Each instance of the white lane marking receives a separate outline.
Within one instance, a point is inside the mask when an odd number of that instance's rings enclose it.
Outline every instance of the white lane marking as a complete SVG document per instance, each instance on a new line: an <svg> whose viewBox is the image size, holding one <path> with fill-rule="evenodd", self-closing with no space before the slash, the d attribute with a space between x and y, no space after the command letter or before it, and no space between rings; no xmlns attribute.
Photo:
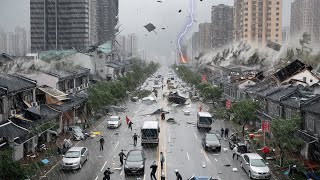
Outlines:
<svg viewBox="0 0 320 180"><path fill-rule="evenodd" d="M122 170L120 173L120 177L123 173L123 172Z"/></svg>
<svg viewBox="0 0 320 180"><path fill-rule="evenodd" d="M195 136L198 141L198 138L195 132L194 134Z"/></svg>
<svg viewBox="0 0 320 180"><path fill-rule="evenodd" d="M102 167L101 170L102 172L104 168L107 163L107 160Z"/></svg>
<svg viewBox="0 0 320 180"><path fill-rule="evenodd" d="M116 149L119 144L119 141L118 141L114 149Z"/></svg>
<svg viewBox="0 0 320 180"><path fill-rule="evenodd" d="M169 136L169 144L171 139Z"/></svg>
<svg viewBox="0 0 320 180"><path fill-rule="evenodd" d="M211 163L211 162L206 152L202 149L201 148L201 152L204 156L206 160L210 165Z"/></svg>
<svg viewBox="0 0 320 180"><path fill-rule="evenodd" d="M99 179L98 178L98 176L96 176L95 180Z"/></svg>
<svg viewBox="0 0 320 180"><path fill-rule="evenodd" d="M144 173L144 180L146 179L146 175Z"/></svg>
<svg viewBox="0 0 320 180"><path fill-rule="evenodd" d="M188 152L187 151L187 157L189 161L190 159Z"/></svg>

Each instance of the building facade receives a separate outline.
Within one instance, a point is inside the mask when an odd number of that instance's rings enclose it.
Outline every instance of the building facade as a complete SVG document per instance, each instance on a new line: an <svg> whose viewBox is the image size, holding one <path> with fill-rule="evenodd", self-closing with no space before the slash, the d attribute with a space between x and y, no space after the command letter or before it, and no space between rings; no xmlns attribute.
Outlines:
<svg viewBox="0 0 320 180"><path fill-rule="evenodd" d="M7 53L7 33L2 29L0 29L0 53Z"/></svg>
<svg viewBox="0 0 320 180"><path fill-rule="evenodd" d="M297 37L297 36L301 37L301 34L304 32L310 33L312 37L311 40L315 42L320 42L320 14L319 10L320 6L320 1L318 0L295 0L291 5L291 17L290 28L291 36L293 37Z"/></svg>
<svg viewBox="0 0 320 180"><path fill-rule="evenodd" d="M15 30L15 40L16 48L15 55L18 56L23 56L27 53L28 39L27 41L28 36L27 38L27 33L26 29L20 27L16 27Z"/></svg>
<svg viewBox="0 0 320 180"><path fill-rule="evenodd" d="M98 35L97 37L96 9L97 5L95 0L31 0L30 2L31 46L31 52L37 52L45 50L62 49L82 49L90 45L97 43Z"/></svg>
<svg viewBox="0 0 320 180"><path fill-rule="evenodd" d="M216 48L221 47L228 44L228 43L232 42L233 38L233 7L222 4L220 4L220 5L212 7L211 16L211 34L212 40L211 42L212 48Z"/></svg>
<svg viewBox="0 0 320 180"><path fill-rule="evenodd" d="M256 47L265 47L268 41L276 42L281 44L282 40L282 0L234 0L234 39L237 41L247 42Z"/></svg>
<svg viewBox="0 0 320 180"><path fill-rule="evenodd" d="M101 44L105 43L109 40L114 40L116 32L117 32L116 27L118 23L119 4L119 0L97 0L98 5L97 9L98 19L98 43Z"/></svg>
<svg viewBox="0 0 320 180"><path fill-rule="evenodd" d="M211 49L211 29L210 31L211 27L211 23L200 23L199 26L199 31L200 47L200 51L203 52L204 52Z"/></svg>

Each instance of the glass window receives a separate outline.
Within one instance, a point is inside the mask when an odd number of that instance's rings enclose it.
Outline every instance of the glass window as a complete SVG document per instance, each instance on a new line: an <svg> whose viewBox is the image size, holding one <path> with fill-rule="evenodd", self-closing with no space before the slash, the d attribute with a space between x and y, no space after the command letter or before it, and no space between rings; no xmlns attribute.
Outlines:
<svg viewBox="0 0 320 180"><path fill-rule="evenodd" d="M263 159L251 159L251 166L258 167L265 167L266 165Z"/></svg>
<svg viewBox="0 0 320 180"><path fill-rule="evenodd" d="M132 162L143 161L143 159L142 155L140 151L132 151L128 154L127 161Z"/></svg>
<svg viewBox="0 0 320 180"><path fill-rule="evenodd" d="M80 157L80 151L69 151L65 154L65 158L76 158Z"/></svg>

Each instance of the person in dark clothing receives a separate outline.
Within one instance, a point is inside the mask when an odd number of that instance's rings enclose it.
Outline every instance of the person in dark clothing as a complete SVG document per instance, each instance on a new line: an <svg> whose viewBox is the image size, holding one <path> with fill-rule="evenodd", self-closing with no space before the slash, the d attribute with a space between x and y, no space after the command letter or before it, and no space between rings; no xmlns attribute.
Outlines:
<svg viewBox="0 0 320 180"><path fill-rule="evenodd" d="M178 170L176 168L175 172L177 179L178 180L182 180L182 177Z"/></svg>
<svg viewBox="0 0 320 180"><path fill-rule="evenodd" d="M161 114L161 119L164 120L165 120L165 113L163 111Z"/></svg>
<svg viewBox="0 0 320 180"><path fill-rule="evenodd" d="M163 172L161 175L161 180L165 180L166 178Z"/></svg>
<svg viewBox="0 0 320 180"><path fill-rule="evenodd" d="M243 124L242 129L242 136L246 135L245 134L245 124Z"/></svg>
<svg viewBox="0 0 320 180"><path fill-rule="evenodd" d="M128 128L130 128L132 132L132 124L133 124L132 121L129 121L128 126Z"/></svg>
<svg viewBox="0 0 320 180"><path fill-rule="evenodd" d="M228 138L229 129L227 127L225 130L225 138Z"/></svg>
<svg viewBox="0 0 320 180"><path fill-rule="evenodd" d="M164 158L163 152L160 152L160 160L161 166L161 170L163 170L163 165L165 161L165 156Z"/></svg>
<svg viewBox="0 0 320 180"><path fill-rule="evenodd" d="M224 130L225 129L221 128L221 135L222 139L224 135Z"/></svg>
<svg viewBox="0 0 320 180"><path fill-rule="evenodd" d="M139 137L135 132L133 136L134 137L132 137L134 141L134 146L136 146L138 137Z"/></svg>
<svg viewBox="0 0 320 180"><path fill-rule="evenodd" d="M110 180L110 175L114 173L112 172L111 172L109 167L108 166L107 170L104 171L104 175L103 180Z"/></svg>
<svg viewBox="0 0 320 180"><path fill-rule="evenodd" d="M104 149L104 144L105 140L104 139L102 135L99 141L100 143L100 151L103 151Z"/></svg>
<svg viewBox="0 0 320 180"><path fill-rule="evenodd" d="M120 164L121 167L123 164L123 160L125 156L126 158L126 156L123 151L122 149L120 153L119 154L121 166Z"/></svg>
<svg viewBox="0 0 320 180"><path fill-rule="evenodd" d="M153 180L153 178L156 180L157 180L156 176L155 176L157 169L158 165L157 167L155 160L152 165L150 167L152 170L150 174L151 180Z"/></svg>

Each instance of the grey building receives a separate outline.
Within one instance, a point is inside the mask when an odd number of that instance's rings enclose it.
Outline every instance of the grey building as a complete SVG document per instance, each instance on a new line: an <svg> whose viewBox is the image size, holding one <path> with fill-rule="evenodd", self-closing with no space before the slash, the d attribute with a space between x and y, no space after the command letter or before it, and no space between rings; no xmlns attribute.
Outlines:
<svg viewBox="0 0 320 180"><path fill-rule="evenodd" d="M192 36L192 59L193 59L199 56L200 48L200 37L199 32L194 32Z"/></svg>
<svg viewBox="0 0 320 180"><path fill-rule="evenodd" d="M290 33L292 37L300 36L303 32L307 32L311 34L312 36L312 41L319 42L320 42L320 10L319 12L320 5L320 1L318 0L295 0L291 5L291 18Z"/></svg>
<svg viewBox="0 0 320 180"><path fill-rule="evenodd" d="M96 9L97 5L97 0L30 0L31 46L31 52L37 52L45 50L60 49L69 49L73 48L78 49L82 49L90 45L97 43L98 36L97 35L97 23L96 21L97 13Z"/></svg>
<svg viewBox="0 0 320 180"><path fill-rule="evenodd" d="M205 23L200 23L199 26L199 31L200 47L200 51L203 52L207 51L211 49L211 39L210 35L211 23L207 23L207 22Z"/></svg>
<svg viewBox="0 0 320 180"><path fill-rule="evenodd" d="M99 44L103 44L107 42L109 40L114 40L116 31L116 28L115 28L118 23L119 4L119 0L97 0L98 5L97 9L98 19L98 40Z"/></svg>
<svg viewBox="0 0 320 180"><path fill-rule="evenodd" d="M213 48L217 48L226 45L231 42L232 42L233 38L233 7L222 4L220 4L220 5L212 7L211 16L211 44Z"/></svg>

